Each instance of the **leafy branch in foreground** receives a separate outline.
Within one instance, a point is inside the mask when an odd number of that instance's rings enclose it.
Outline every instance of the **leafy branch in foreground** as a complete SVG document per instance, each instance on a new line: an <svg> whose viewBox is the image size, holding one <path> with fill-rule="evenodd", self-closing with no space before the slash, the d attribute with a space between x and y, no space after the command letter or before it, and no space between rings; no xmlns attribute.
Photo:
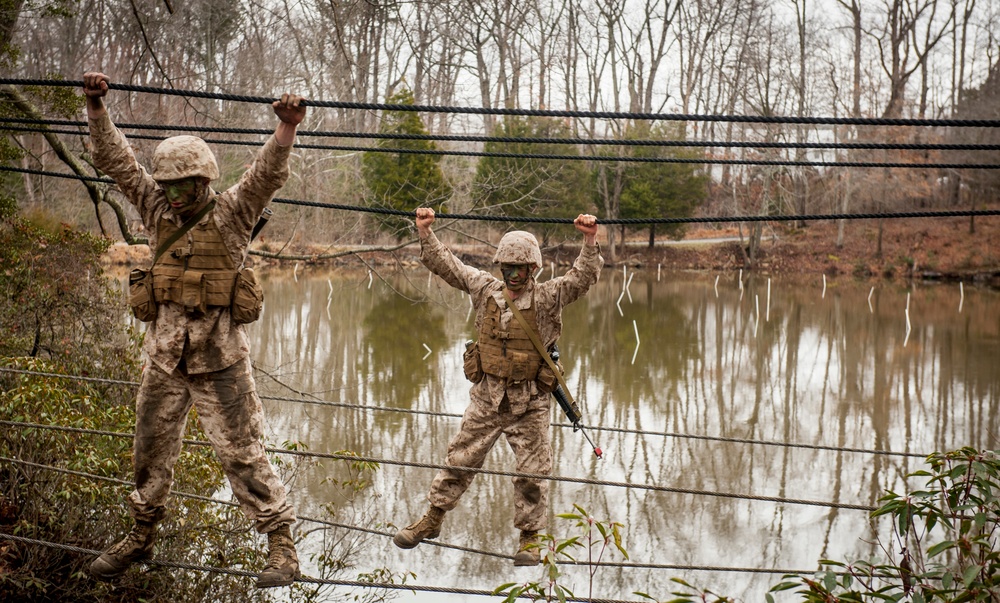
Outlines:
<svg viewBox="0 0 1000 603"><path fill-rule="evenodd" d="M610 521L604 522L598 521L579 505L574 505L575 512L557 515L562 519L573 521L579 534L563 540L557 540L552 534L539 534L539 542L529 545L540 549L542 576L540 580L523 583L507 583L497 587L493 592L505 596L504 603L515 603L520 597L536 601L565 601L567 597L575 597L574 593L559 580L565 575L559 570L558 560L563 559L573 561L578 561L570 553L575 549L584 549L586 556L586 566L588 570L588 581L589 597L593 598L593 588L595 575L605 554L612 547L627 560L629 556L622 543L621 532L622 524Z"/></svg>
<svg viewBox="0 0 1000 603"><path fill-rule="evenodd" d="M891 520L887 542L877 536L876 543L884 555L884 559L849 563L833 560L820 560L820 571L810 577L787 575L766 594L767 602L774 603L774 593L794 590L799 600L809 603L871 603L907 600L917 603L945 602L1000 601L1000 556L996 539L1000 506L1000 459L996 452L963 448L952 452L930 454L926 460L931 470L919 470L909 474L908 478L925 478L925 487L902 495L889 491L879 499L881 506L870 514L873 520L886 517ZM735 599L696 588L681 580L673 580L688 589L675 593L671 603L721 602Z"/></svg>
<svg viewBox="0 0 1000 603"><path fill-rule="evenodd" d="M822 570L813 578L800 578L800 586L784 582L771 590L799 588L798 592L807 602L854 601L896 601L908 598L916 603L982 601L1000 601L1000 555L996 539L1000 506L1000 458L995 451L979 451L972 448L963 448L952 452L931 454L928 458L929 470L919 470L908 476L927 480L924 488L900 495L890 491L879 500L883 504L871 514L873 518L888 516L892 521L890 542L876 541L887 559L879 563L861 562L849 564L828 560L821 561Z"/></svg>
<svg viewBox="0 0 1000 603"><path fill-rule="evenodd" d="M794 590L794 600L810 603L875 603L905 601L916 603L962 603L979 601L1000 602L1000 550L997 539L1000 516L1000 455L995 451L981 451L969 447L927 456L928 468L911 473L906 477L925 480L924 487L902 495L889 491L879 499L880 505L871 515L872 520L889 519L890 525L875 532L881 558L848 562L825 559L819 561L820 570L811 576L787 575L766 593L766 603L775 603L775 594ZM586 547L589 552L599 549L598 557L588 556L591 583L605 549L612 543L628 558L618 535L619 524L596 522L577 506L578 513L559 516L574 520L585 530L583 542L579 536L558 542L551 536L546 536L542 559L548 575L547 582L509 583L495 589L511 603L519 596L537 600L562 600L574 594L559 583L560 574L555 564L555 557L572 558L567 551L575 547ZM680 587L664 600L639 591L633 593L645 599L673 603L731 603L738 599L693 585L680 578L671 579ZM601 538L593 538L595 529Z"/></svg>

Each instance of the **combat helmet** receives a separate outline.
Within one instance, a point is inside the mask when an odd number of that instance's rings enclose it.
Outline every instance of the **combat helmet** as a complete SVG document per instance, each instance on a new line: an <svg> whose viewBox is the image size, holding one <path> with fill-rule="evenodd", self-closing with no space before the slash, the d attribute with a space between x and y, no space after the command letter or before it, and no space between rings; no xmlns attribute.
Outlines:
<svg viewBox="0 0 1000 603"><path fill-rule="evenodd" d="M527 231L512 231L505 234L500 240L493 262L497 264L533 264L539 267L543 266L540 249L536 237Z"/></svg>
<svg viewBox="0 0 1000 603"><path fill-rule="evenodd" d="M155 149L152 162L153 171L152 176L155 181L171 181L194 177L202 177L211 181L219 178L219 171L215 156L206 143L200 138L188 135L182 135L165 139Z"/></svg>

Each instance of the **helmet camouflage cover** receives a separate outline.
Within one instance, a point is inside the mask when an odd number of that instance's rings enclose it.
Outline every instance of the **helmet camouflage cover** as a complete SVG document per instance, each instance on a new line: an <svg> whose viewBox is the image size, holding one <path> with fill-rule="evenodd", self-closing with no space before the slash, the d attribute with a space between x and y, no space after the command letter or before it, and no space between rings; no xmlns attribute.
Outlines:
<svg viewBox="0 0 1000 603"><path fill-rule="evenodd" d="M493 262L497 264L533 264L537 266L542 266L542 259L540 250L536 237L530 233L525 231L512 231L505 234L500 240Z"/></svg>
<svg viewBox="0 0 1000 603"><path fill-rule="evenodd" d="M157 181L171 181L194 177L203 177L210 181L219 178L219 171L215 156L206 143L200 138L188 135L166 138L155 148L152 164L153 169L152 178Z"/></svg>

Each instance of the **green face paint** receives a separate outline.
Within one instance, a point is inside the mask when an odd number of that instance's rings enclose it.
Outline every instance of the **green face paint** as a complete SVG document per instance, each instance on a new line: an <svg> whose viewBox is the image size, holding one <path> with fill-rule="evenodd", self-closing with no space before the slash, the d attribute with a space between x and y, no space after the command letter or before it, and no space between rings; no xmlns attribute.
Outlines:
<svg viewBox="0 0 1000 603"><path fill-rule="evenodd" d="M172 208L175 212L182 213L198 202L198 192L197 180L194 178L186 178L180 180L159 182L159 184L164 191L166 197Z"/></svg>
<svg viewBox="0 0 1000 603"><path fill-rule="evenodd" d="M505 283L508 289L512 291L519 291L524 288L530 278L531 270L531 265L525 264L501 264L501 272Z"/></svg>

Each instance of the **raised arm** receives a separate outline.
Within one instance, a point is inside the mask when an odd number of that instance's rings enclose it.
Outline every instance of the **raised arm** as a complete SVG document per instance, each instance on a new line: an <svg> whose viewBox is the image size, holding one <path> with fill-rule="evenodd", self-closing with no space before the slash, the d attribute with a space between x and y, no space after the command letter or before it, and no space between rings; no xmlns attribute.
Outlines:
<svg viewBox="0 0 1000 603"><path fill-rule="evenodd" d="M475 303L483 294L484 287L498 280L487 272L466 265L438 240L431 229L431 225L435 220L434 210L430 208L417 208L416 213L416 225L421 245L421 262L433 273L445 280L450 286L471 294Z"/></svg>

